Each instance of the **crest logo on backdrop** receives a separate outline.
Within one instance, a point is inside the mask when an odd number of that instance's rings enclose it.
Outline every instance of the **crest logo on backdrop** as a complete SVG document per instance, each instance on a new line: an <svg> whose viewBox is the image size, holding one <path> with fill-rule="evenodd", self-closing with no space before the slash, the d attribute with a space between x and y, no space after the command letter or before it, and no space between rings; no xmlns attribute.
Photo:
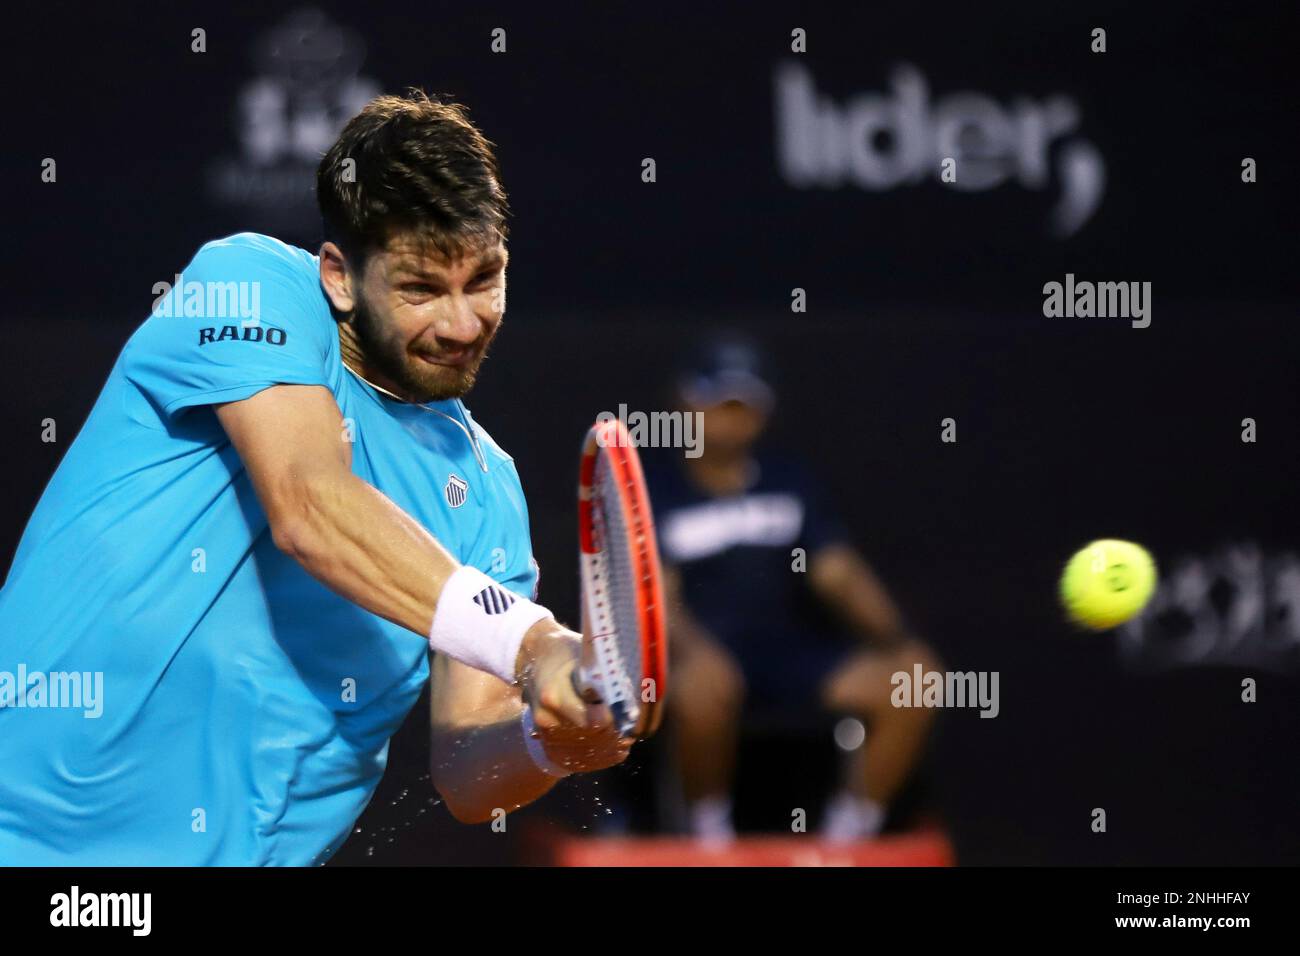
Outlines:
<svg viewBox="0 0 1300 956"><path fill-rule="evenodd" d="M317 8L303 8L291 14L277 26L253 38L251 53L256 70L239 89L234 105L234 126L240 154L222 156L207 169L208 196L218 205L235 208L265 228L284 232L283 238L314 237L318 231L318 215L314 199L315 167L346 121L382 90L378 82L359 73L367 52L363 41L353 32L337 24Z"/></svg>

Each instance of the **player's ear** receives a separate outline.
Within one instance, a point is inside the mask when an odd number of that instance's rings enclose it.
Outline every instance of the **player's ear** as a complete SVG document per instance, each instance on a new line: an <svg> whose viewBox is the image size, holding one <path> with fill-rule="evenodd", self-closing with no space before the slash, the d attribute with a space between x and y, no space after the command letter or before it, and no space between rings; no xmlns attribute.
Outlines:
<svg viewBox="0 0 1300 956"><path fill-rule="evenodd" d="M353 287L353 277L348 268L346 259L341 249L334 242L325 242L319 251L320 274L323 291L337 312L346 314L353 312L355 305L355 297Z"/></svg>

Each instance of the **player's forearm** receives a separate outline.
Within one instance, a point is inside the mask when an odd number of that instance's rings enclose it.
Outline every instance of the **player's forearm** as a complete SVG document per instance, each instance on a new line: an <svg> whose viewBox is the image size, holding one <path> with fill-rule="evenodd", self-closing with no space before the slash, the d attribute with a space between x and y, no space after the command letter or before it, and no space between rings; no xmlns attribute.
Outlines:
<svg viewBox="0 0 1300 956"><path fill-rule="evenodd" d="M501 811L508 813L537 799L549 791L559 779L540 769L530 755L524 742L520 719L516 717L489 724L465 727L445 727L435 729L432 740L432 780L454 817L462 823L479 823L491 821Z"/></svg>
<svg viewBox="0 0 1300 956"><path fill-rule="evenodd" d="M506 612L488 616L475 607L476 620L466 623L463 615L482 586L496 586L485 574L462 566L426 529L375 488L350 472L322 471L320 475L295 477L292 489L279 495L277 504L269 513L275 544L298 561L315 578L345 598L428 639L432 648L511 683L548 669L537 664L545 658L551 670L575 659L578 636L557 624L546 609L515 594ZM582 703L575 697L564 704L566 712L576 712Z"/></svg>
<svg viewBox="0 0 1300 956"><path fill-rule="evenodd" d="M439 592L460 565L428 531L374 487L350 472L328 472L298 479L291 495L285 495L286 503L270 520L276 546L295 558L314 578L361 607L423 636L429 636Z"/></svg>

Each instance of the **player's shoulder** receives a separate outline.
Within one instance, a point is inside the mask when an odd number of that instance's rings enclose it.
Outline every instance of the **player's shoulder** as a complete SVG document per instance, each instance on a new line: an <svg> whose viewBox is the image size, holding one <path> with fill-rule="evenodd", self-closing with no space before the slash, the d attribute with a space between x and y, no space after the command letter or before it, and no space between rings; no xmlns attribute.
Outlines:
<svg viewBox="0 0 1300 956"><path fill-rule="evenodd" d="M318 267L316 257L308 251L291 245L269 235L253 232L240 232L206 242L197 251L185 271L206 267L229 268L242 266L260 271L279 272L296 277L305 276L316 277Z"/></svg>
<svg viewBox="0 0 1300 956"><path fill-rule="evenodd" d="M176 282L162 282L154 287L155 298L149 315L132 336L124 353L130 362L153 353L164 355L225 355L227 349L266 348L288 345L292 352L302 343L324 360L337 345L336 327L320 284L316 258L309 253L265 234L243 231L204 243L176 276Z"/></svg>
<svg viewBox="0 0 1300 956"><path fill-rule="evenodd" d="M336 325L320 282L318 260L313 254L268 235L254 232L240 232L204 243L180 273L180 282L171 295L172 314L228 320L235 305L239 307L241 320L256 319L255 326L264 318L268 326L291 331L315 343L326 344L337 338ZM256 334L240 334L243 340L257 340Z"/></svg>

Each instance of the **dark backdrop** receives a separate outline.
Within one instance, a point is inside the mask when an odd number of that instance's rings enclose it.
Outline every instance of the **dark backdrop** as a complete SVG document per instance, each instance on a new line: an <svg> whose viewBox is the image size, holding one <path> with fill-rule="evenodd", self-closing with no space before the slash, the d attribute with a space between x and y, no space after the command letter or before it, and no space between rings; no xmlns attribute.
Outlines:
<svg viewBox="0 0 1300 956"><path fill-rule="evenodd" d="M510 316L470 406L516 461L530 499L546 603L573 617L574 457L580 432L599 410L665 408L668 371L703 330L741 326L773 353L782 398L772 439L811 457L868 556L951 668L1001 672L1002 716L944 713L926 774L964 862L1294 862L1298 854L1294 647L1174 667L1159 649L1139 668L1110 636L1080 635L1062 623L1053 592L1063 559L1092 537L1121 536L1146 543L1163 568L1237 542L1279 557L1296 549L1294 194L1288 164L1296 154L1291 38L1269 7L1190 4L1138 13L1116 2L1065 14L1031 4L975 11L806 8L763 3L740 9L476 6L471 10L317 4L318 14L269 4L196 12L146 5L133 15L55 3L16 14L4 51L11 92L3 149L6 373L0 381L0 420L10 449L0 527L8 552L125 339L150 308L153 282L170 279L205 239L255 228L313 248L319 238L310 205L314 118L336 114L348 95L415 84L460 97L499 148L514 207ZM964 193L927 178L888 190L794 187L782 173L775 72L789 62L808 70L820 95L839 105L886 90L899 63L923 73L931 104L970 91L1003 109L1066 98L1079 120L1047 153L1044 183ZM423 780L419 715L394 744L394 769L341 859L359 862L510 861L522 840L454 826ZM1122 320L1044 318L1041 287L1069 272L1093 280L1153 282L1153 325L1138 330ZM1051 212L1066 188L1060 160L1074 142L1102 157L1105 187L1096 210L1068 237L1052 232ZM571 784L520 817L540 828L595 825L605 813L599 784ZM1091 808L1108 808L1110 832L1088 831ZM1259 703L1240 703L1242 677L1259 679ZM1092 27L1108 29L1108 53L1088 52ZM808 29L808 54L789 52L791 28ZM60 422L59 443L38 440L45 417ZM956 419L958 443L940 443L940 419ZM1269 634L1284 632L1290 605L1277 603ZM207 53L190 53L191 28L207 30ZM1257 159L1259 182L1241 182L1240 161ZM491 29L506 28L507 53L490 52ZM789 311L793 288L807 290L808 312ZM1258 442L1240 441L1244 417L1258 421ZM57 160L57 182L39 181L44 157ZM640 181L643 158L657 160L657 182Z"/></svg>

